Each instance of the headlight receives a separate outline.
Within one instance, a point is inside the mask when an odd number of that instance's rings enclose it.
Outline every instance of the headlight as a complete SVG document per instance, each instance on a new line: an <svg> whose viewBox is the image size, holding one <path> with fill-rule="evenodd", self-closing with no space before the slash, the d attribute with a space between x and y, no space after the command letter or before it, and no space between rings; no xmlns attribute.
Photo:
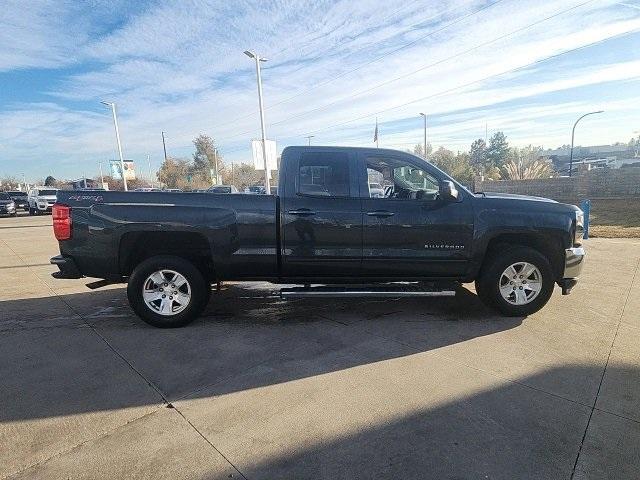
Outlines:
<svg viewBox="0 0 640 480"><path fill-rule="evenodd" d="M584 233L584 213L581 209L576 212L574 243L576 245L580 245L583 239Z"/></svg>
<svg viewBox="0 0 640 480"><path fill-rule="evenodd" d="M12 202L8 204L7 207L9 209L13 209L15 208L15 204L16 203Z"/></svg>

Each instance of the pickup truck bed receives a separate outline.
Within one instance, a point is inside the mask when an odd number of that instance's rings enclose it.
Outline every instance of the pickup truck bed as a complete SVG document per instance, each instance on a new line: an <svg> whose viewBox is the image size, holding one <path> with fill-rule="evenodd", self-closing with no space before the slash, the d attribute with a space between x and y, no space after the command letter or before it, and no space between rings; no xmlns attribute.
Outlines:
<svg viewBox="0 0 640 480"><path fill-rule="evenodd" d="M179 250L194 258L199 257L216 266L215 278L226 278L237 275L249 278L277 278L278 246L278 214L276 197L264 195L226 195L202 193L129 192L109 191L89 195L62 190L58 195L58 202L73 206L73 242L60 242L61 255L71 255L78 270L89 277L120 279L128 275L137 262L151 250L167 252Z"/></svg>

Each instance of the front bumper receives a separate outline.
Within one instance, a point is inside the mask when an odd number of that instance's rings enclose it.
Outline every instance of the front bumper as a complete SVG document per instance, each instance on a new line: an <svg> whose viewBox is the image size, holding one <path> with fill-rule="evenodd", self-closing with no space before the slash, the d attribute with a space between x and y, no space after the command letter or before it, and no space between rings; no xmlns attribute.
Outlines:
<svg viewBox="0 0 640 480"><path fill-rule="evenodd" d="M59 255L50 259L50 263L58 266L59 270L60 271L52 273L52 277L59 279L76 279L84 277L80 272L74 260L70 257Z"/></svg>
<svg viewBox="0 0 640 480"><path fill-rule="evenodd" d="M579 277L583 267L585 255L585 251L583 247L574 247L565 250L565 264L563 278L558 283L562 290L562 294L565 295L569 294L571 290L577 283L577 277Z"/></svg>
<svg viewBox="0 0 640 480"><path fill-rule="evenodd" d="M16 211L15 207L10 208L6 207L2 206L4 207L0 207L0 215L13 215L17 212Z"/></svg>

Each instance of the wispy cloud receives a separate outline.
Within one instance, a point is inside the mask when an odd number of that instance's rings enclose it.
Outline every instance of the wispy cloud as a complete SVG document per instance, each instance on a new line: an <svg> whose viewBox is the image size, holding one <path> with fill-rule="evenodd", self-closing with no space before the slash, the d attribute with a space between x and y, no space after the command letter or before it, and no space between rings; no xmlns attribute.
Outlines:
<svg viewBox="0 0 640 480"><path fill-rule="evenodd" d="M52 81L40 92L48 101L6 96L0 115L0 173L8 168L1 163L20 159L32 165L32 174L44 175L45 159L60 159L64 176L79 172L85 164L113 156L113 136L108 113L98 103L104 98L118 103L126 156L139 160L149 153L158 161L161 156L160 130L168 131L170 151L177 155L189 153L191 139L203 131L216 137L230 160L248 160L248 140L258 134L254 65L241 52L251 47L270 59L263 67L268 134L281 145L301 143L306 132L315 132L318 143L367 144L373 119L378 114L386 144L398 146L420 140L419 124L411 124L418 111L428 111L432 120L432 142L461 148L475 138L484 123L503 129L515 142L550 144L560 142L569 117L594 103L609 103L607 122L597 133L612 142L630 136L639 113L627 107L640 87L640 11L636 2L619 3L612 0L574 1L477 0L463 1L321 1L285 0L221 2L193 0L134 5L96 2L93 9L71 2L34 2L29 12L12 1L0 15L0 55L0 71L6 71L2 89L12 88L11 72L45 68Z"/></svg>

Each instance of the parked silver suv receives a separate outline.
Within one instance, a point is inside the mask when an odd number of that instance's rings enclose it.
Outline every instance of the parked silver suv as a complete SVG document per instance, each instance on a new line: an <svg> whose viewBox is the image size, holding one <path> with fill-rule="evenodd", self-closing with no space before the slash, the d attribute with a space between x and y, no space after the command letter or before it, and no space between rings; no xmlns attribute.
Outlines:
<svg viewBox="0 0 640 480"><path fill-rule="evenodd" d="M56 201L56 197L58 189L50 187L36 187L29 190L28 197L29 215L35 215L46 212L51 212L52 207Z"/></svg>

